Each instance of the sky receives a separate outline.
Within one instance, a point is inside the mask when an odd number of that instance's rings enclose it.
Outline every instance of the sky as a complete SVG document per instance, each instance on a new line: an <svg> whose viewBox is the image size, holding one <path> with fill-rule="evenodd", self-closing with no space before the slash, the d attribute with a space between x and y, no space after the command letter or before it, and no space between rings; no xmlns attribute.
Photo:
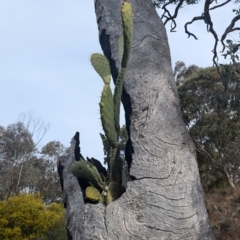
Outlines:
<svg viewBox="0 0 240 240"><path fill-rule="evenodd" d="M41 146L53 140L59 141L67 147L70 145L70 141L76 131L80 132L81 151L83 156L93 157L103 160L103 148L99 134L102 130L98 106L103 85L102 81L92 67L89 60L92 53L102 52L98 41L98 32L94 7L94 1L67 0L0 0L0 125L5 126L17 122L21 113L33 112L36 119L41 118L45 123L49 123L50 127L42 141ZM194 64L201 67L212 66L212 51L214 42L212 35L207 32L205 24L201 21L195 22L189 29L199 37L197 41L192 38L188 38L184 31L184 23L202 14L203 5L199 4L194 6L182 8L177 19L177 32L169 33L169 25L167 28L173 68L176 61L180 60L189 65ZM222 34L234 15L232 9L236 6L231 3L224 8L216 10L213 14L213 19L217 33ZM228 39L238 40L238 34L232 35ZM123 110L120 123L124 124ZM220 47L218 51L221 56Z"/></svg>

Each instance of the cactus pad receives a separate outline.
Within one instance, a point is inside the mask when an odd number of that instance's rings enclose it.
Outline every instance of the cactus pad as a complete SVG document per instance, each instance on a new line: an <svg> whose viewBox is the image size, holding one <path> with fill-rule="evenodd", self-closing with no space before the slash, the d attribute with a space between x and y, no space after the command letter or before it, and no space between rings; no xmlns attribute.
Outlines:
<svg viewBox="0 0 240 240"><path fill-rule="evenodd" d="M118 132L120 128L119 120L120 112L120 107L122 91L124 79L124 75L125 75L126 68L122 68L119 74L115 85L114 96L114 114L115 128Z"/></svg>
<svg viewBox="0 0 240 240"><path fill-rule="evenodd" d="M124 36L124 50L122 62L122 68L124 68L126 67L130 52L131 48L131 44L133 28L133 15L132 6L130 2L124 2L121 9L122 21Z"/></svg>
<svg viewBox="0 0 240 240"><path fill-rule="evenodd" d="M122 186L119 184L115 182L110 182L109 187L106 198L106 205L107 205L116 200L120 197L123 192L122 190Z"/></svg>
<svg viewBox="0 0 240 240"><path fill-rule="evenodd" d="M101 177L96 168L92 163L85 161L77 161L72 164L71 172L72 170L73 175L80 179L86 180L93 184L97 188L102 190L103 186L103 182Z"/></svg>
<svg viewBox="0 0 240 240"><path fill-rule="evenodd" d="M122 34L119 38L119 43L118 41L119 45L119 57L121 63L122 61L124 49L124 38Z"/></svg>
<svg viewBox="0 0 240 240"><path fill-rule="evenodd" d="M93 66L96 71L101 77L103 80L105 84L110 84L111 76L111 74L109 62L105 56L101 54L95 53L91 55L91 62Z"/></svg>
<svg viewBox="0 0 240 240"><path fill-rule="evenodd" d="M120 149L118 145L116 148L112 148L110 163L110 177L111 181L116 182L120 184L121 184L122 180L122 161L120 157Z"/></svg>
<svg viewBox="0 0 240 240"><path fill-rule="evenodd" d="M85 192L85 200L87 200L93 203L97 203L102 201L102 197L100 193L95 187L90 186L88 187L87 188Z"/></svg>
<svg viewBox="0 0 240 240"><path fill-rule="evenodd" d="M111 145L112 146L116 146L117 144L117 135L115 130L114 117L113 98L111 90L109 86L110 85L105 85L102 94L100 104L99 103L100 107L101 120L105 134Z"/></svg>

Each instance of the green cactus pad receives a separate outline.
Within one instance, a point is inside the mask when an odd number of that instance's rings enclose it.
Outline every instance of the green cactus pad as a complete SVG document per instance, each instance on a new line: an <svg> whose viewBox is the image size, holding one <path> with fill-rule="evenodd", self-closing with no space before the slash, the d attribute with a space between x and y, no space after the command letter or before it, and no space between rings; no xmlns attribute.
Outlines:
<svg viewBox="0 0 240 240"><path fill-rule="evenodd" d="M117 182L117 183L121 184L122 180L122 160L120 158L120 149L118 145L116 148L112 148L110 163L110 177L111 181Z"/></svg>
<svg viewBox="0 0 240 240"><path fill-rule="evenodd" d="M86 161L77 161L72 164L71 170L74 176L75 176L80 179L86 180L90 182L97 188L102 190L103 186L103 182L101 177L95 166L91 163Z"/></svg>
<svg viewBox="0 0 240 240"><path fill-rule="evenodd" d="M122 91L124 79L125 71L126 73L126 68L122 68L119 74L115 85L114 96L114 112L115 128L118 132L120 128L119 120L120 112L120 107Z"/></svg>
<svg viewBox="0 0 240 240"><path fill-rule="evenodd" d="M87 188L85 192L85 200L87 200L93 203L103 202L101 201L103 200L101 195L100 192L94 187L91 186L87 187Z"/></svg>
<svg viewBox="0 0 240 240"><path fill-rule="evenodd" d="M122 186L119 184L115 182L110 182L109 187L106 198L106 205L107 205L116 200L120 197L123 192L122 190Z"/></svg>
<svg viewBox="0 0 240 240"><path fill-rule="evenodd" d="M126 67L130 52L131 48L131 44L133 28L133 15L132 6L130 2L124 2L121 9L122 21L124 36L124 50L122 62L122 68L124 68Z"/></svg>
<svg viewBox="0 0 240 240"><path fill-rule="evenodd" d="M91 62L93 66L96 71L101 77L103 80L105 84L110 84L111 76L111 74L109 62L105 56L101 54L95 53L91 55Z"/></svg>
<svg viewBox="0 0 240 240"><path fill-rule="evenodd" d="M112 93L109 85L105 85L102 93L101 100L99 104L100 106L100 112L102 125L106 136L111 146L116 146L117 144L117 136L115 128L114 120L114 116L113 99Z"/></svg>
<svg viewBox="0 0 240 240"><path fill-rule="evenodd" d="M122 34L119 38L119 57L121 63L122 61L124 49L124 38Z"/></svg>

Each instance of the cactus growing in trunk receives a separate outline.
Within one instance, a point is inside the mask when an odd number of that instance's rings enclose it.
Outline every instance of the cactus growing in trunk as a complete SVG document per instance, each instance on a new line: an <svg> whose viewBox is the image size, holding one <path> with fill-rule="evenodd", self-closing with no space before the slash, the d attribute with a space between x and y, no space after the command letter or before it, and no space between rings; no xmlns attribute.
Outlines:
<svg viewBox="0 0 240 240"><path fill-rule="evenodd" d="M129 139L127 143L125 152L126 160L131 171L131 176L134 181L129 181L125 193L119 198L107 206L100 204L84 204L85 191L81 191L82 185L71 173L70 168L74 160L80 159L80 154L72 154L78 151L76 138L72 139L68 155L60 163L63 168L63 174L64 198L67 209L66 214L67 218L68 240L93 239L186 239L190 240L203 239L210 240L214 239L207 215L204 199L197 166L195 147L187 131L183 121L172 68L166 29L154 8L151 0L130 0L132 4L134 13L134 26L132 50L124 80L122 100L125 111L126 127ZM112 75L115 83L121 67L118 39L123 30L120 25L122 21L120 9L123 1L115 0L94 0L99 32L99 40L104 53L110 63ZM107 137L101 136L105 144ZM107 154L106 160L110 158L110 154ZM107 142L104 149L108 149ZM89 194L91 198L96 198ZM105 182L109 182L107 178Z"/></svg>
<svg viewBox="0 0 240 240"><path fill-rule="evenodd" d="M119 41L119 52L121 60L121 67L115 85L114 93L113 95L110 87L111 77L111 73L109 61L104 55L96 53L92 54L91 58L91 62L94 68L104 81L104 87L101 95L100 106L100 112L101 120L105 136L110 146L110 156L107 163L108 167L108 178L102 179L101 178L94 165L90 162L82 161L75 162L72 167L72 173L81 180L81 179L86 180L92 185L86 192L86 198L93 202L104 202L108 204L119 198L124 191L124 187L122 185L122 160L120 157L120 150L118 144L120 126L119 121L121 97L126 68L131 48L131 43L133 27L133 20L132 5L128 2L124 2L122 5L121 11L123 30L123 36L120 36ZM102 199L98 196L97 191L102 191ZM96 187L96 191L92 189ZM95 197L88 197L93 196Z"/></svg>

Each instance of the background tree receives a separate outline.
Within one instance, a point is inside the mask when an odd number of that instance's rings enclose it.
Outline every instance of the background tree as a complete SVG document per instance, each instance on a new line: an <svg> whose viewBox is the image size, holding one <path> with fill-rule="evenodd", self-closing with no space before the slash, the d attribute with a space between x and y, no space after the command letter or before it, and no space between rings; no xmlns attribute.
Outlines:
<svg viewBox="0 0 240 240"><path fill-rule="evenodd" d="M58 141L53 141L46 144L40 152L39 147L40 142L47 130L48 126L38 119L33 119L32 115L28 115L28 118L21 118L23 122L19 122L8 125L5 129L2 125L0 128L0 162L1 166L0 171L0 199L7 199L11 196L14 196L20 193L29 193L33 194L37 192L40 192L46 204L56 201L61 201L62 197L61 190L57 173L56 164L57 158L65 154L66 148Z"/></svg>
<svg viewBox="0 0 240 240"><path fill-rule="evenodd" d="M21 180L22 174L23 165L26 160L30 158L30 157L35 151L35 145L33 141L31 133L27 129L22 122L18 122L18 123L10 125L5 129L1 126L1 143L0 141L1 147L1 158L2 182L6 186L2 186L4 190L5 194L4 198L6 199L10 196L19 192L19 185Z"/></svg>
<svg viewBox="0 0 240 240"><path fill-rule="evenodd" d="M187 67L186 67L185 63L181 61L177 61L175 64L174 70L174 74L176 83L177 86L181 85L182 82L190 77L192 77L195 72L200 69L202 69L195 65L191 65Z"/></svg>
<svg viewBox="0 0 240 240"><path fill-rule="evenodd" d="M67 149L65 146L58 141L52 141L43 146L43 147L41 151L41 157L42 165L44 169L43 170L42 178L41 178L37 180L42 180L38 190L44 196L45 202L49 203L50 202L61 202L62 200L62 192L61 188L59 184L59 178L58 176L56 163L58 158L63 157L66 155Z"/></svg>
<svg viewBox="0 0 240 240"><path fill-rule="evenodd" d="M240 160L237 154L239 152L240 114L239 97L240 93L236 85L239 81L239 76L235 71L229 77L229 66L225 66L221 68L221 77L218 73L216 68L208 68L197 70L191 76L183 74L188 70L182 71L182 84L178 89L183 117L191 136L195 143L198 151L198 155L200 170L202 174L202 178L205 188L215 180L216 182L224 178L234 189L240 177Z"/></svg>
<svg viewBox="0 0 240 240"><path fill-rule="evenodd" d="M21 192L32 194L37 193L35 192L40 192L42 197L46 204L53 202L62 202L62 197L61 188L59 184L59 180L57 171L56 166L56 161L52 161L48 159L44 154L39 156L34 156L27 161L24 166L22 176L23 174L23 179L20 185Z"/></svg>

